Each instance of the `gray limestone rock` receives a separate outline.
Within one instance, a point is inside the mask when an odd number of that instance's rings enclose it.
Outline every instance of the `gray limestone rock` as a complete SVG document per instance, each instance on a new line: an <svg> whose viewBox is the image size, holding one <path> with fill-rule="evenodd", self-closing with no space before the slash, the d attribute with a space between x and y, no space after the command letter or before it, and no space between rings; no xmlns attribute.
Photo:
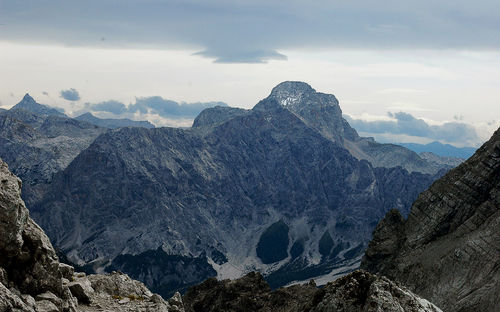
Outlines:
<svg viewBox="0 0 500 312"><path fill-rule="evenodd" d="M91 285L91 283L87 277L75 277L75 280L71 282L67 285L73 296L77 298L79 303L86 303L86 304L90 303L94 290Z"/></svg>
<svg viewBox="0 0 500 312"><path fill-rule="evenodd" d="M35 311L33 307L26 304L20 297L13 293L6 287L0 282L0 311L22 311L33 312Z"/></svg>
<svg viewBox="0 0 500 312"><path fill-rule="evenodd" d="M54 294L50 292L44 292L46 293L38 294L35 299L36 301L40 301L44 300L52 302L53 304L57 306L61 305L62 301L61 299Z"/></svg>
<svg viewBox="0 0 500 312"><path fill-rule="evenodd" d="M88 279L95 291L88 293L89 299L86 304L80 304L77 310L82 312L101 311L104 309L111 311L138 311L161 312L184 312L183 302L179 294L176 295L167 302L161 296L151 293L144 284L134 280L125 274L118 272L104 275L90 275L79 279Z"/></svg>
<svg viewBox="0 0 500 312"><path fill-rule="evenodd" d="M90 282L92 287L96 292L109 294L111 296L116 296L127 297L131 296L135 297L148 298L154 295L149 291L144 284L138 281L131 279L128 275L118 272L114 272L104 275L89 275L88 278Z"/></svg>
<svg viewBox="0 0 500 312"><path fill-rule="evenodd" d="M37 312L58 312L60 311L58 307L52 302L48 300L42 300L40 301L36 301L35 307Z"/></svg>
<svg viewBox="0 0 500 312"><path fill-rule="evenodd" d="M61 263L59 263L59 270L61 273L63 278L70 280L73 278L74 272L74 268L71 266L67 264Z"/></svg>
<svg viewBox="0 0 500 312"><path fill-rule="evenodd" d="M62 276L56 254L48 238L38 225L29 217L29 213L21 198L21 180L10 172L6 164L0 160L0 255L0 281L3 288L1 292L6 299L6 304L12 308L20 307L22 310L26 307L33 308L31 300L36 297L38 301L47 301L57 306L57 310L63 310L63 300L68 311L74 308L71 295L62 283ZM50 311L53 307L45 303L40 303ZM10 289L6 289L7 284Z"/></svg>
<svg viewBox="0 0 500 312"><path fill-rule="evenodd" d="M175 312L185 312L181 294L178 292L177 292L168 300L168 304L170 305L170 311Z"/></svg>
<svg viewBox="0 0 500 312"><path fill-rule="evenodd" d="M351 312L355 311L376 312L382 311L399 312L403 311L412 312L442 312L438 307L414 294L407 289L383 277L376 276L364 271L355 271L333 282L329 283L322 288L318 288L312 283L282 288L272 291L259 273L251 273L239 279L219 281L211 279L197 286L190 288L183 298L184 307L186 312L215 312L244 311L267 312L300 312L304 311L317 312Z"/></svg>
<svg viewBox="0 0 500 312"><path fill-rule="evenodd" d="M348 275L339 279L332 283L328 284L320 291L321 295L316 297L316 301L321 297L320 301L310 312L328 312L332 311L341 312L361 311L370 312L386 311L395 312L403 311L410 312L441 312L441 310L433 304L421 298L402 286L400 286L384 277L375 276L365 271L356 271Z"/></svg>
<svg viewBox="0 0 500 312"><path fill-rule="evenodd" d="M500 151L500 128L470 159L448 173L420 195L413 205L410 215L406 221L391 212L377 227L362 263L362 268L382 274L409 287L413 291L437 304L446 311L500 311L500 230Z"/></svg>

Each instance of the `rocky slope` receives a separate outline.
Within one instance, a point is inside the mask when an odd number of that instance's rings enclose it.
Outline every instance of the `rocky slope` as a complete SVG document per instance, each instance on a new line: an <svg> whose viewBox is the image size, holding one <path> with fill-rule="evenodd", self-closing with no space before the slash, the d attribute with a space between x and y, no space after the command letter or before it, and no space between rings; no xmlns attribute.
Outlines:
<svg viewBox="0 0 500 312"><path fill-rule="evenodd" d="M462 158L461 158L442 156L437 155L431 152L422 152L418 155L429 162L434 163L438 165L448 165L452 167L452 168L456 167L466 160Z"/></svg>
<svg viewBox="0 0 500 312"><path fill-rule="evenodd" d="M356 159L337 141L356 134L342 119L340 109L332 96L318 94L310 87L293 91L287 83L277 86L268 98L261 101L252 110L246 111L216 108L200 115L195 127L188 129L160 128L156 129L126 128L109 131L98 138L75 158L71 163L51 184L51 189L41 202L31 207L32 213L58 247L62 248L72 260L81 264L89 263L96 269L121 269L144 282L154 290L167 294L175 289L184 288L216 273L221 277L236 277L253 270L264 272L274 287L328 273L339 267L355 267L377 222L393 207L407 213L412 202L436 177L416 172L410 173L400 167L375 169L369 162ZM336 116L324 116L316 125L313 110L317 97L325 113ZM311 95L301 95L299 101L282 104L287 93L292 100L304 89ZM130 263L149 262L150 268L133 268ZM179 281L174 288L167 289L168 279ZM182 276L176 270L182 268Z"/></svg>
<svg viewBox="0 0 500 312"><path fill-rule="evenodd" d="M0 159L0 311L56 312L61 311L100 311L104 310L121 311L183 311L182 302L178 294L167 303L160 296L152 294L142 283L132 280L127 276L117 272L107 275L92 275L87 277L82 273L75 273L72 267L59 262L55 252L48 238L40 227L29 217L29 213L21 198L21 180L11 173L5 163Z"/></svg>
<svg viewBox="0 0 500 312"><path fill-rule="evenodd" d="M465 160L469 158L476 152L477 148L471 147L463 147L459 148L448 144L443 144L436 141L427 144L407 143L395 143L405 147L419 154L429 152L439 156L446 157L456 158Z"/></svg>
<svg viewBox="0 0 500 312"><path fill-rule="evenodd" d="M327 312L331 311L342 312L363 311L367 312L378 311L437 312L441 310L427 301L415 295L408 290L383 277L375 276L363 271L356 271L318 289L314 283L293 286L272 291L259 273L251 273L239 279L219 281L212 279L208 280L197 286L190 288L183 298L186 312L230 312L234 311L271 312Z"/></svg>
<svg viewBox="0 0 500 312"><path fill-rule="evenodd" d="M409 218L405 220L395 211L390 212L377 227L362 263L362 267L372 272L380 273L407 286L418 294L436 303L446 311L500 311L500 230L500 151L500 128L472 157L437 181L426 191L421 194L413 205Z"/></svg>

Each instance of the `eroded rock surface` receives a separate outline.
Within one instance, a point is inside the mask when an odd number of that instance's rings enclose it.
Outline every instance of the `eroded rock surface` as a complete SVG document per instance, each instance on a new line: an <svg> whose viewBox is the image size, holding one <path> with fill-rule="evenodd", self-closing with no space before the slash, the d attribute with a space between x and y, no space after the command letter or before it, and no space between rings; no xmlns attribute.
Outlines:
<svg viewBox="0 0 500 312"><path fill-rule="evenodd" d="M74 282L83 285L87 285L85 295L88 299L85 304L80 304L76 310L84 312L99 311L120 311L169 312L185 312L180 294L175 294L169 301L165 301L161 296L154 294L142 283L132 279L128 275L118 272L112 272L111 274L101 275L99 274L86 276L81 273L76 273L74 277Z"/></svg>
<svg viewBox="0 0 500 312"><path fill-rule="evenodd" d="M436 182L426 191L422 193L413 205L410 215L406 221L394 211L389 213L377 227L362 263L362 267L372 272L380 273L407 286L416 293L432 301L447 311L500 311L500 130L497 130L489 141L482 146L471 158Z"/></svg>
<svg viewBox="0 0 500 312"><path fill-rule="evenodd" d="M231 281L230 280L218 281L214 279L210 279L199 285L191 288L183 298L186 312L245 311L274 312L332 312L347 312L358 311L373 312L378 311L437 312L442 311L431 303L417 296L410 291L383 277L379 277L364 271L356 271L352 273L326 285L320 289L313 283L282 288L272 291L259 273L251 273L239 279Z"/></svg>
<svg viewBox="0 0 500 312"><path fill-rule="evenodd" d="M7 165L0 159L0 271L2 288L0 292L0 310L19 309L29 311L35 309L47 311L53 310L54 306L60 311L74 311L76 301L62 281L62 273L59 268L59 262L54 250L48 238L38 225L29 217L29 213L21 198L21 180L9 171Z"/></svg>

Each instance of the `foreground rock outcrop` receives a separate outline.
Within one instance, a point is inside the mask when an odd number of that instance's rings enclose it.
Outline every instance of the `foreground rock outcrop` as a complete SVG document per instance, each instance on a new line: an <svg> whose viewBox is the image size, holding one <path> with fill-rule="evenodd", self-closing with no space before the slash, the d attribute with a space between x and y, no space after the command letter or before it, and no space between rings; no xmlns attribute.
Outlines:
<svg viewBox="0 0 500 312"><path fill-rule="evenodd" d="M76 311L160 311L164 312L173 311L183 312L183 308L179 293L167 302L157 295L152 294L142 283L130 279L127 275L115 272L108 275L93 275L87 276L82 273L75 273L73 267L59 262L55 252L48 238L40 227L29 217L29 213L21 197L21 180L9 171L6 164L0 159L0 312L9 311L65 312Z"/></svg>
<svg viewBox="0 0 500 312"><path fill-rule="evenodd" d="M63 285L63 274L55 252L48 238L38 225L29 217L29 213L20 197L21 187L21 180L8 171L8 166L0 160L0 289L0 311L6 311L18 309L25 311L75 311L76 299L72 296L68 287Z"/></svg>
<svg viewBox="0 0 500 312"><path fill-rule="evenodd" d="M380 273L407 286L416 293L432 301L447 311L500 311L500 128L471 158L436 182L426 191L422 193L414 204L406 222L397 211L392 211L379 223L360 267L373 272Z"/></svg>
<svg viewBox="0 0 500 312"><path fill-rule="evenodd" d="M364 271L356 271L328 284L319 290L313 282L303 285L297 285L272 291L259 273L251 273L239 279L219 281L215 279L210 279L199 285L191 288L183 298L185 305L186 312L227 312L231 311L290 312L347 312L358 311L373 312L378 311L435 312L442 311L432 304L386 278L376 276Z"/></svg>

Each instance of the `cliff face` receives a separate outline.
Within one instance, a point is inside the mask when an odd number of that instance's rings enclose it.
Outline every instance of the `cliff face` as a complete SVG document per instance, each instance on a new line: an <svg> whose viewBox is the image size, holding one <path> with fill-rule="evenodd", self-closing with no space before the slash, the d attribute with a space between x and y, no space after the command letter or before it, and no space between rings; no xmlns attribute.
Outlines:
<svg viewBox="0 0 500 312"><path fill-rule="evenodd" d="M34 298L48 292L58 299L59 304L58 309L63 310L75 310L75 301L67 287L63 286L62 280L64 267L60 267L54 250L47 236L29 217L29 213L20 197L21 189L21 180L8 171L7 165L0 159L0 301L0 311L6 311L10 309L20 309L24 311L33 311L41 306L50 304L39 299L36 304Z"/></svg>
<svg viewBox="0 0 500 312"><path fill-rule="evenodd" d="M500 130L497 130L490 139L468 160L458 167L450 171L419 196L414 204L406 221L394 211L389 213L377 227L362 263L361 267L370 271L385 275L408 286L417 293L437 304L446 311L500 311Z"/></svg>

